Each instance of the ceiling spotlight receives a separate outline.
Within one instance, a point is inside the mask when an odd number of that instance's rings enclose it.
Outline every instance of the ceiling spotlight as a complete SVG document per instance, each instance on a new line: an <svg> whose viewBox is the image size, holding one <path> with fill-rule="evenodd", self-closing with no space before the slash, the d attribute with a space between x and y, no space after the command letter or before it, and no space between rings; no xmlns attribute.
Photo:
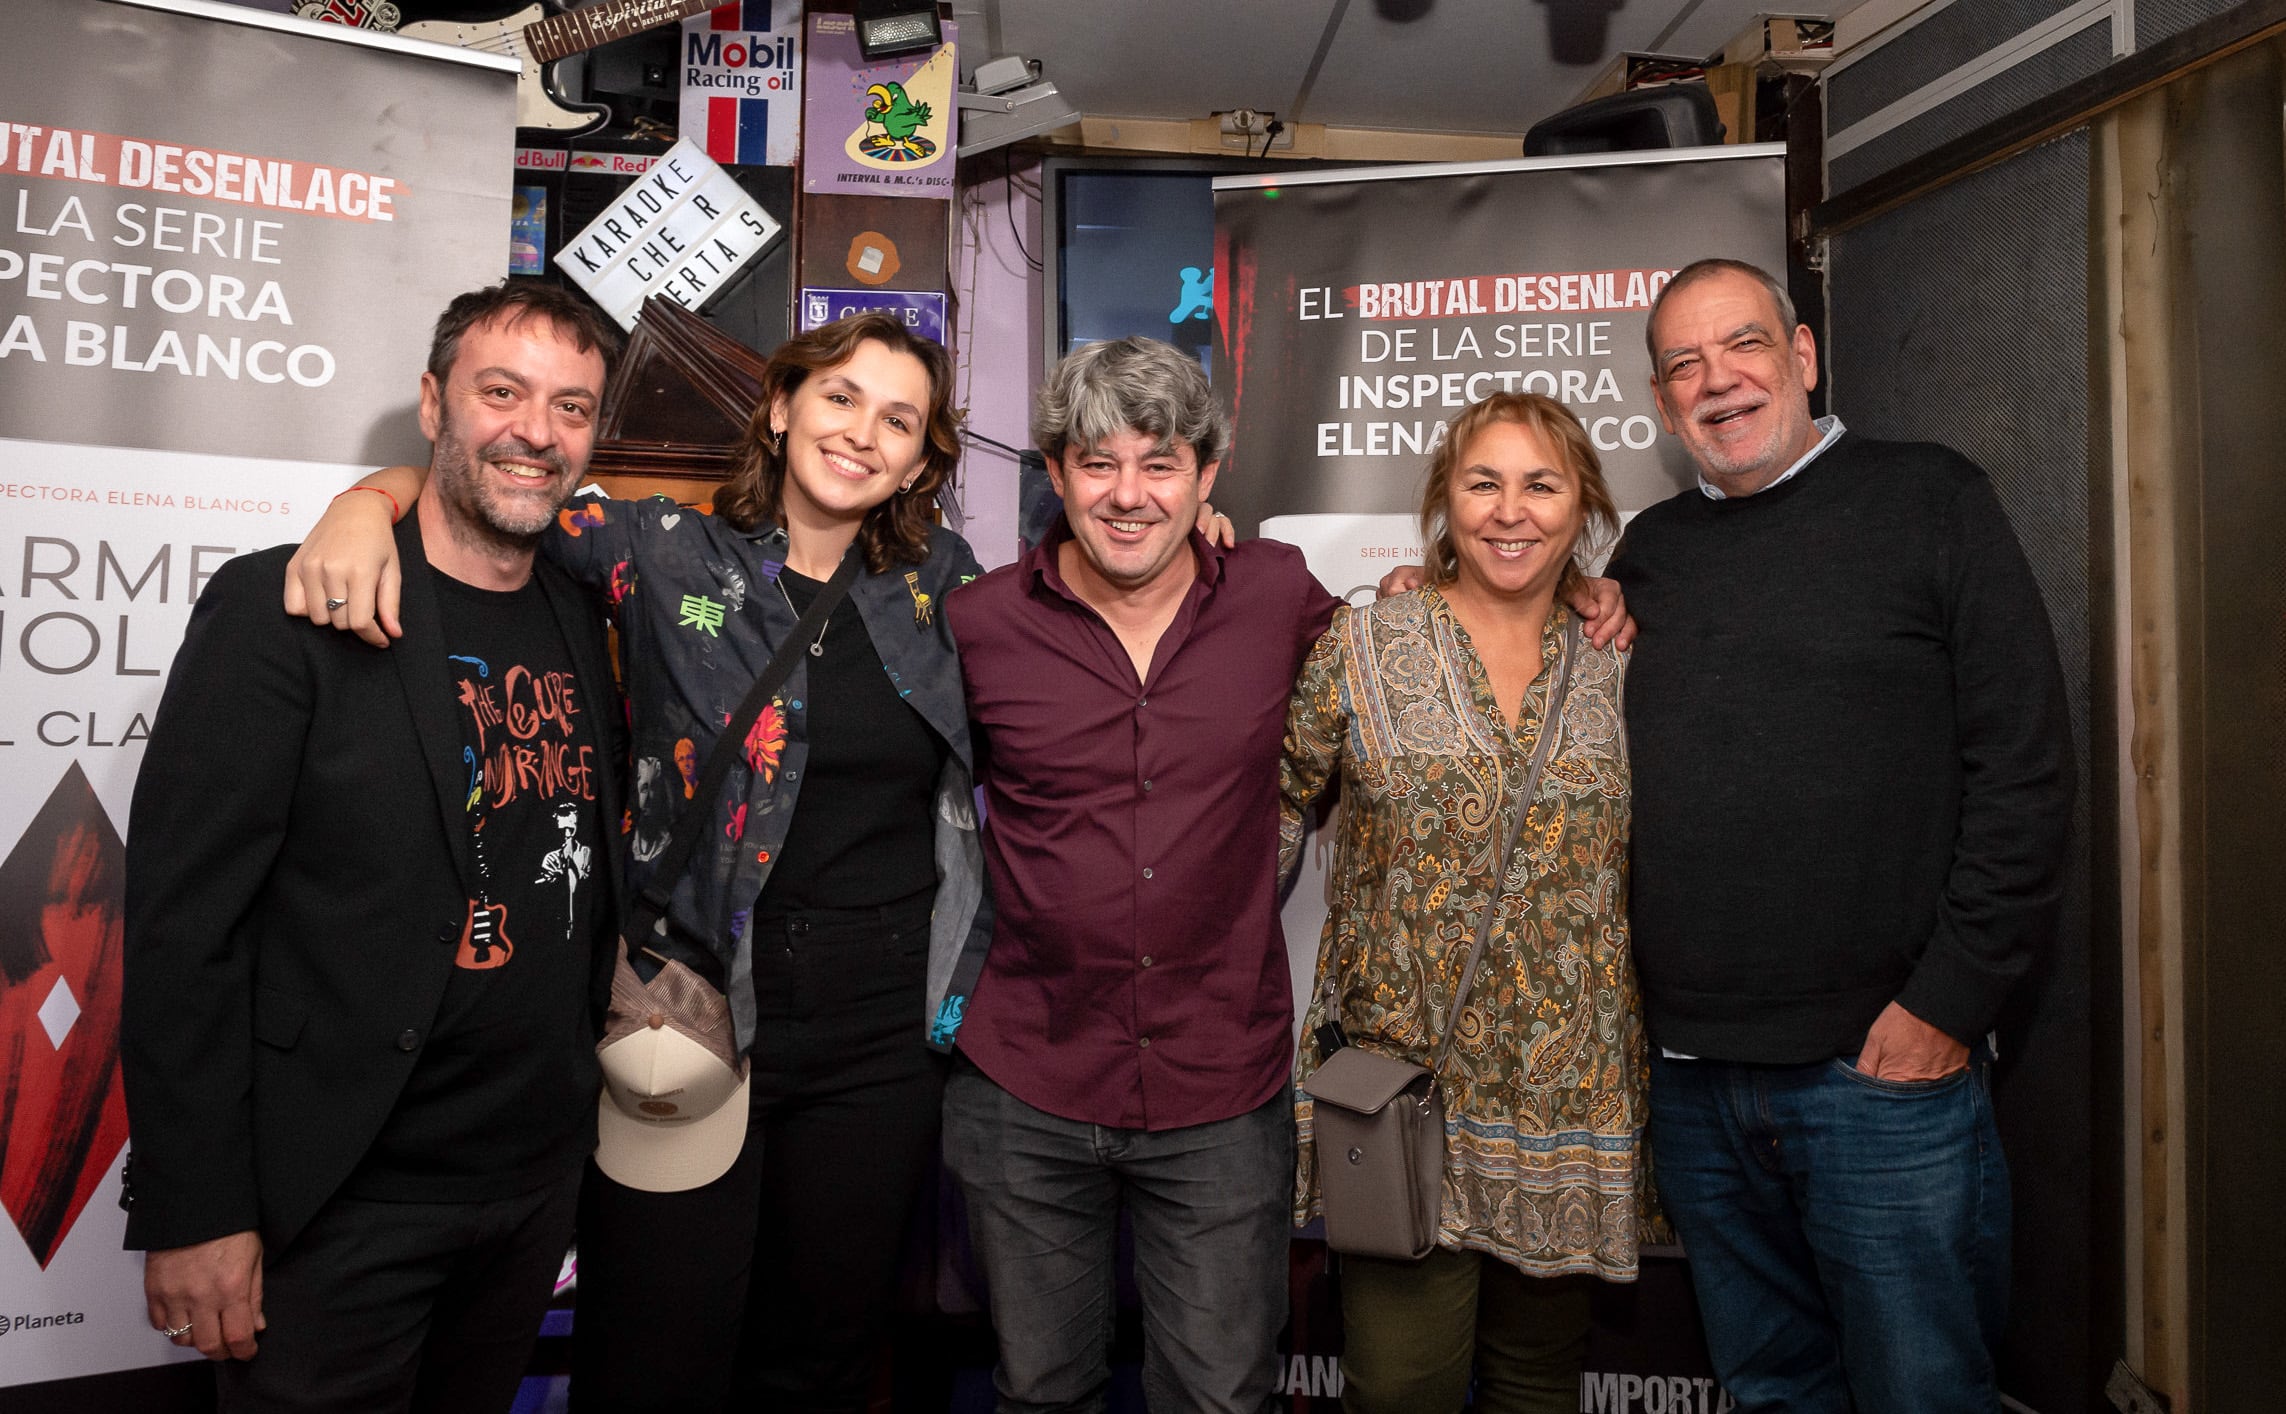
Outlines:
<svg viewBox="0 0 2286 1414"><path fill-rule="evenodd" d="M942 43L941 30L934 0L856 0L855 20L862 57L869 62L933 50Z"/></svg>
<svg viewBox="0 0 2286 1414"><path fill-rule="evenodd" d="M1594 64L1602 58L1608 39L1610 15L1625 5L1625 0L1538 0L1547 10L1546 23L1550 54L1560 66L1579 67Z"/></svg>

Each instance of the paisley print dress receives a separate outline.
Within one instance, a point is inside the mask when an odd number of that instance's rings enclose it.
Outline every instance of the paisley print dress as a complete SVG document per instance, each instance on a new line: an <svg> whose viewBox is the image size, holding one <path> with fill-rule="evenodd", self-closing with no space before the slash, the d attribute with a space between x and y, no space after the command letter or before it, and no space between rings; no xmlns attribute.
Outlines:
<svg viewBox="0 0 2286 1414"><path fill-rule="evenodd" d="M1327 918L1296 1076L1314 1071L1330 971L1341 1025L1353 1044L1426 1065L1446 1018L1483 909L1494 907L1494 926L1441 1076L1447 1132L1440 1245L1488 1253L1533 1275L1584 1273L1623 1282L1637 1275L1639 1232L1651 1214L1643 1146L1647 1060L1626 916L1630 784L1622 715L1622 658L1580 640L1560 734L1504 874L1494 855L1508 831L1542 726L1568 611L1558 606L1543 632L1542 667L1514 724L1503 722L1477 651L1444 597L1434 587L1340 612L1304 667L1290 703L1282 776L1281 865L1290 871L1302 847L1304 814L1338 769L1340 789ZM1298 1092L1297 1223L1316 1213L1311 1098Z"/></svg>

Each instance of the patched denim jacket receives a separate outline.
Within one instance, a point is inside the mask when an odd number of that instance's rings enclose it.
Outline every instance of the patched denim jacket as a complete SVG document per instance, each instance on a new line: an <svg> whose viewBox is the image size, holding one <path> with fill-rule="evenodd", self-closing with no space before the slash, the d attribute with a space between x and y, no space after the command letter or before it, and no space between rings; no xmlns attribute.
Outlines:
<svg viewBox="0 0 2286 1414"><path fill-rule="evenodd" d="M631 719L632 773L628 819L630 896L644 888L716 737L797 620L783 595L771 591L786 554L786 532L766 523L748 531L663 498L635 501L589 498L565 508L542 545L547 556L610 602ZM946 529L932 527L926 560L860 576L848 592L897 690L951 747L935 798L937 887L932 916L925 1025L928 1044L949 1051L994 926L973 794L973 760L957 654L940 606L946 594L975 578L981 569L966 541ZM806 655L801 655L729 772L691 867L672 891L664 953L703 951L705 974L725 980L742 1054L754 1041L750 912L783 845L799 798L809 746Z"/></svg>

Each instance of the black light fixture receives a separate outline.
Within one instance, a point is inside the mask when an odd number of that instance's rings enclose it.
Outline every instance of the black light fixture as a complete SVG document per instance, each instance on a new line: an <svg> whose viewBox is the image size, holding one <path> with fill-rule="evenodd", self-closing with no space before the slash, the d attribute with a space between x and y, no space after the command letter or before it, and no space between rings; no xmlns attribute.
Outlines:
<svg viewBox="0 0 2286 1414"><path fill-rule="evenodd" d="M1602 58L1608 41L1610 16L1625 5L1626 0L1538 0L1547 10L1547 33L1551 57L1561 66L1580 67L1595 64ZM1686 8L1685 15L1696 8L1695 4Z"/></svg>
<svg viewBox="0 0 2286 1414"><path fill-rule="evenodd" d="M934 0L856 0L855 20L862 57L869 62L933 50L942 43L941 28Z"/></svg>
<svg viewBox="0 0 2286 1414"><path fill-rule="evenodd" d="M1719 145L1726 134L1710 92L1704 82L1685 82L1632 90L1573 106L1535 124L1525 135L1523 150L1526 157L1650 150Z"/></svg>

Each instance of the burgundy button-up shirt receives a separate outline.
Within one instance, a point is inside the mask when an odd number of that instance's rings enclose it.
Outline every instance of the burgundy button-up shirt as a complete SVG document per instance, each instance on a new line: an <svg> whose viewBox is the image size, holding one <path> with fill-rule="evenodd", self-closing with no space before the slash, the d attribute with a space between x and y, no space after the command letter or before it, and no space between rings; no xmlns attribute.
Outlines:
<svg viewBox="0 0 2286 1414"><path fill-rule="evenodd" d="M1287 702L1298 670L1337 606L1291 545L1257 539L1225 552L1193 534L1200 572L1155 650L1144 682L1113 630L1069 589L1056 569L1060 533L948 598L944 607L958 645L986 803L985 855L995 893L996 932L957 1038L959 1048L995 1082L1034 1108L1081 1122L1154 1131L1227 1119L1260 1106L1289 1081L1292 1056L1290 980L1277 907L1278 771Z"/></svg>

